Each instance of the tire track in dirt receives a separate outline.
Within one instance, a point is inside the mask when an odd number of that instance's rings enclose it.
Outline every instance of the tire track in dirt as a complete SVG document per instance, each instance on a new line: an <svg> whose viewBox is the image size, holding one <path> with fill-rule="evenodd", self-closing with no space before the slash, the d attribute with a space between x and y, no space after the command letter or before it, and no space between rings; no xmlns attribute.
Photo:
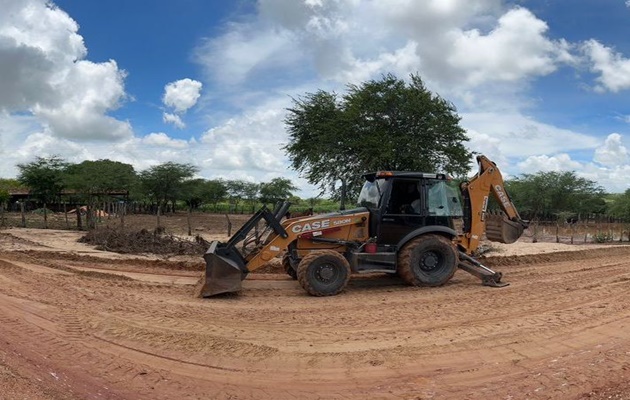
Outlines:
<svg viewBox="0 0 630 400"><path fill-rule="evenodd" d="M76 359L89 373L107 378L107 384L134 394L127 398L149 398L158 389L163 396L186 398L318 398L408 398L414 396L436 398L573 398L605 384L614 384L629 378L630 339L624 334L630 326L630 263L618 258L630 252L617 250L611 254L541 263L500 266L511 286L500 289L483 287L473 278L458 271L451 283L439 288L412 288L388 277L356 277L342 295L329 298L313 298L305 295L297 283L286 279L256 280L239 295L208 299L194 299L191 286L115 279L104 275L52 274L7 259L0 264L1 292L0 305L31 301L34 315L24 318L13 308L13 334L27 325L32 327L28 334L42 341L51 353L64 348L60 359ZM28 263L47 265L48 260L29 259ZM45 280L48 285L45 294L37 284Z"/></svg>

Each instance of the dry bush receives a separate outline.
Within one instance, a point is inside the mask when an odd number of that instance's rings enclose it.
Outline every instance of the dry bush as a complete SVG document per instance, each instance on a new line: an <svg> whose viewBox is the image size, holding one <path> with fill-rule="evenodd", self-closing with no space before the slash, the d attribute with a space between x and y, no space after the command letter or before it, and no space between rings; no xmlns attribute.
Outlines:
<svg viewBox="0 0 630 400"><path fill-rule="evenodd" d="M97 250L103 250L126 254L147 254L170 255L203 255L207 249L209 243L199 236L195 236L194 240L183 239L166 233L162 230L151 232L145 229L134 231L127 229L98 228L90 231L78 240L81 242L96 246Z"/></svg>

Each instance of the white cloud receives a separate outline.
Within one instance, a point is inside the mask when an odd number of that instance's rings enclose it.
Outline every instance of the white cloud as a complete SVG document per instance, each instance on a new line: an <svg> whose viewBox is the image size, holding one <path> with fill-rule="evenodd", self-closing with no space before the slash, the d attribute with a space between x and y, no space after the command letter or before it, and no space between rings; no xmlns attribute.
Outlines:
<svg viewBox="0 0 630 400"><path fill-rule="evenodd" d="M430 89L457 103L463 123L471 139L467 144L470 149L487 155L498 163L511 176L533 168L566 168L584 171L589 166L602 164L570 158L573 153L586 154L602 146L602 141L586 129L582 132L539 121L523 110L536 110L546 99L531 98L529 83L535 79L555 73L560 67L580 65L584 49L561 38L552 38L547 23L525 7L513 7L500 0L426 0L420 8L415 0L389 0L385 1L347 0L328 1L260 0L255 13L225 26L225 34L205 40L196 50L197 60L206 70L209 80L243 110L241 115L207 131L202 140L202 145L217 144L207 152L206 165L221 164L235 169L276 168L265 166L265 158L286 165L284 154L247 134L263 121L250 118L262 104L261 83L280 88L290 96L299 96L309 84L325 90L343 92L347 83L358 83L391 72L401 77L418 72ZM273 134L265 128L258 130L261 137ZM623 64L609 63L617 72ZM299 81L303 86L291 86L290 81ZM281 133L284 128L278 123L276 129ZM261 149L257 155L252 149Z"/></svg>
<svg viewBox="0 0 630 400"><path fill-rule="evenodd" d="M165 112L164 114L163 112L163 122L172 124L176 127L180 129L181 129L185 128L185 124L181 119L179 115Z"/></svg>
<svg viewBox="0 0 630 400"><path fill-rule="evenodd" d="M271 100L240 116L230 119L223 124L207 131L201 138L200 152L204 154L202 165L211 168L225 170L243 169L270 172L275 171L278 175L286 174L286 164L284 152L281 147L286 143L286 139L283 122L285 104L288 106L288 99L280 98Z"/></svg>
<svg viewBox="0 0 630 400"><path fill-rule="evenodd" d="M167 106L173 108L176 113L183 113L195 105L200 96L200 92L203 86L201 82L187 78L166 84L165 87L165 92L163 96L163 103Z"/></svg>
<svg viewBox="0 0 630 400"><path fill-rule="evenodd" d="M286 65L297 60L301 52L297 46L291 33L287 30L270 27L266 29L257 25L234 23L229 25L230 31L223 36L205 39L200 47L195 52L198 62L206 67L211 79L223 85L234 85L239 84L251 77L253 71L260 67L263 71L274 65Z"/></svg>
<svg viewBox="0 0 630 400"><path fill-rule="evenodd" d="M169 137L164 133L161 132L157 133L152 133L139 140L142 144L159 146L162 147L178 149L184 149L188 148L189 144L184 140L178 139L174 139Z"/></svg>
<svg viewBox="0 0 630 400"><path fill-rule="evenodd" d="M546 75L556 70L557 55L565 55L563 44L557 44L548 39L544 35L548 28L545 22L537 18L529 11L523 8L517 8L507 12L498 19L496 27L486 35L482 34L479 29L475 29L464 31L454 31L451 35L453 39L453 50L445 56L451 67L461 71L466 78L466 83L474 86L489 81L517 81L526 77Z"/></svg>
<svg viewBox="0 0 630 400"><path fill-rule="evenodd" d="M304 70L315 70L320 78L334 80L342 84L374 78L385 72L392 72L404 76L412 72L421 72L424 79L445 87L467 85L474 86L488 82L515 81L530 77L546 75L556 70L559 64L575 62L568 43L562 40L556 41L546 38L547 24L525 8L503 9L501 0L487 0L471 2L466 0L431 0L419 7L417 2L409 0L372 1L358 0L341 0L333 2L303 2L284 0L260 0L257 15L243 22L228 25L225 35L206 40L196 51L198 61L207 68L212 78L218 83L242 84L255 81L275 67L301 66Z"/></svg>
<svg viewBox="0 0 630 400"><path fill-rule="evenodd" d="M518 163L518 173L536 173L540 171L575 171L577 175L595 182L609 192L620 193L630 188L630 183L627 178L630 173L630 166L627 149L623 144L623 136L613 132L605 139L604 143L596 147L592 160L577 161L566 153L559 153L552 155L540 155L530 156Z"/></svg>
<svg viewBox="0 0 630 400"><path fill-rule="evenodd" d="M490 150L498 151L500 155L512 158L520 158L545 154L551 154L573 150L593 149L600 144L598 139L592 136L542 123L519 113L505 111L503 112L490 112L462 113L462 125L469 133L471 140L468 144L471 148L483 153L491 145Z"/></svg>
<svg viewBox="0 0 630 400"><path fill-rule="evenodd" d="M0 73L0 109L10 113L31 113L49 129L49 133L62 138L110 140L130 136L132 132L130 124L110 117L106 113L117 108L125 98L124 84L125 72L119 69L114 60L102 63L94 63L84 59L87 53L82 37L78 33L78 25L63 11L45 0L5 1L1 3L3 11L0 15Z"/></svg>
<svg viewBox="0 0 630 400"><path fill-rule="evenodd" d="M611 167L627 164L629 160L628 152L626 148L622 143L622 136L617 133L612 133L607 137L603 146L597 148L595 151L594 161L606 166Z"/></svg>
<svg viewBox="0 0 630 400"><path fill-rule="evenodd" d="M573 161L567 153L561 153L553 156L541 155L527 157L524 161L519 163L518 166L523 173L536 173L541 171L545 172L556 171L556 172L563 171L571 171L580 169L582 166L579 162Z"/></svg>
<svg viewBox="0 0 630 400"><path fill-rule="evenodd" d="M615 92L623 90L630 89L630 59L623 57L620 53L616 53L610 48L603 45L596 40L589 40L582 45L582 50L591 63L591 70L600 74L597 79L598 85L594 88L600 92L608 91Z"/></svg>
<svg viewBox="0 0 630 400"><path fill-rule="evenodd" d="M194 54L210 81L201 82L188 78L167 83L163 95L163 122L183 130L185 113L202 102L218 102L211 115L205 115L208 127L198 140L185 140L160 132L134 136L131 124L107 115L128 100L124 85L126 74L114 60L98 63L87 60L87 51L76 22L62 11L43 0L0 0L0 155L1 170L13 172L15 163L29 161L36 155L59 154L71 161L105 158L132 164L139 170L166 161L197 163L203 176L258 181L284 176L308 187L289 166L283 147L287 140L283 119L291 97L320 89L343 92L345 83L358 83L391 72L402 78L417 71L431 89L456 102L470 137L469 148L489 156L510 176L535 169L574 169L586 177L595 177L609 188L624 187L630 169L622 135L611 134L605 141L586 133L542 123L526 113L546 100L529 98L528 82L553 73L564 65L577 65L576 46L561 39L552 39L546 22L524 7L508 7L503 0L425 0L420 7L417 0L258 0L253 15L239 15L238 22L228 22L220 35L200 40ZM578 48L597 78L598 92L617 92L630 88L629 58L593 39ZM133 77L143 71L130 71Z"/></svg>

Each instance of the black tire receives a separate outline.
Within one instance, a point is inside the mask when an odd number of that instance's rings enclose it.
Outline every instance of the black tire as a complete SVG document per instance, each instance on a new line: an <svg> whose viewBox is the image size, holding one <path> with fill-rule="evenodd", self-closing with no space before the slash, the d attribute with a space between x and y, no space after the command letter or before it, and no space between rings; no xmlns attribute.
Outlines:
<svg viewBox="0 0 630 400"><path fill-rule="evenodd" d="M290 257L288 253L286 253L282 258L282 265L284 269L284 270L293 280L297 280L297 273L295 269L291 266L290 261Z"/></svg>
<svg viewBox="0 0 630 400"><path fill-rule="evenodd" d="M403 247L398 256L398 273L405 282L414 286L441 286L450 280L457 269L458 259L455 247L451 241L445 237L438 235L424 235L412 240Z"/></svg>
<svg viewBox="0 0 630 400"><path fill-rule="evenodd" d="M306 292L314 296L331 296L340 293L346 286L350 278L351 270L348 261L338 252L331 250L312 251L304 257L303 257L298 266L297 273L297 279Z"/></svg>

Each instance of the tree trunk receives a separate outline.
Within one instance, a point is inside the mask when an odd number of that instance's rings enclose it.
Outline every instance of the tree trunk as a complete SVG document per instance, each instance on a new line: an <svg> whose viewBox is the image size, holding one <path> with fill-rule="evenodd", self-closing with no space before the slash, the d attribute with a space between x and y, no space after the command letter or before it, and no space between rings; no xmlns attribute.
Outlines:
<svg viewBox="0 0 630 400"><path fill-rule="evenodd" d="M191 218L192 210L192 203L189 207L187 217L188 232L188 236L192 236Z"/></svg>
<svg viewBox="0 0 630 400"><path fill-rule="evenodd" d="M43 203L44 219L44 229L48 229L47 216L47 203L45 202Z"/></svg>
<svg viewBox="0 0 630 400"><path fill-rule="evenodd" d="M25 210L25 206L24 201L21 201L20 204L21 211L21 215L22 227L25 228L26 226Z"/></svg>
<svg viewBox="0 0 630 400"><path fill-rule="evenodd" d="M82 222L80 205L76 205L75 210L76 215L77 219L77 229L81 231L82 229L83 231L83 226Z"/></svg>
<svg viewBox="0 0 630 400"><path fill-rule="evenodd" d="M158 202L157 207L157 230L159 231L161 227L161 202Z"/></svg>
<svg viewBox="0 0 630 400"><path fill-rule="evenodd" d="M231 222L228 214L225 214L226 220L227 218L228 230L228 237L231 237L232 224Z"/></svg>

